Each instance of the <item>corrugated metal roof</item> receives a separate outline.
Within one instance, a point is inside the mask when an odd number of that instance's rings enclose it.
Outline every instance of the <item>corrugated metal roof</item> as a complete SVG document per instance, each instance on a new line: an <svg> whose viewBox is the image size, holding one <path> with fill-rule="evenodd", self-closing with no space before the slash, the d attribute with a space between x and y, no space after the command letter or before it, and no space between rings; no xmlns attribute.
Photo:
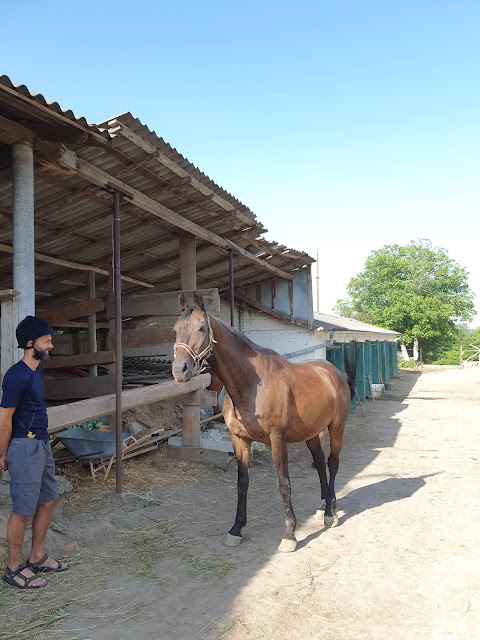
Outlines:
<svg viewBox="0 0 480 640"><path fill-rule="evenodd" d="M401 335L400 333L359 321L359 320L352 319L315 312L314 315L314 323L317 329L321 327L326 330L351 331L369 333L374 333L392 335Z"/></svg>
<svg viewBox="0 0 480 640"><path fill-rule="evenodd" d="M69 109L63 109L58 102L47 100L41 93L32 93L25 85L13 83L7 75L0 75L0 90L3 89L4 96L7 92L14 100L16 96L15 108L22 112L22 106L28 103L21 98L25 98L29 101L32 101L41 106L46 108L59 116L98 133L104 134L101 128L96 125L88 123L84 117L77 116Z"/></svg>
<svg viewBox="0 0 480 640"><path fill-rule="evenodd" d="M22 85L15 85L5 76L0 77L0 113L36 132L42 138L60 141L80 158L195 224L239 246L289 274L314 262L307 254L264 239L265 229L250 209L215 183L167 143L130 114L125 114L100 125L92 125L39 94L32 93ZM60 172L36 163L35 170L35 250L47 257L76 262L105 270L111 258L112 195L75 173ZM180 270L178 250L178 228L131 203L121 202L122 274L159 290L180 290ZM86 298L86 273L67 271L61 266L38 260L36 264L37 306L45 308ZM197 237L197 287L227 289L229 282L227 250ZM11 164L7 161L0 170L0 243L12 245L12 197ZM275 277L262 266L237 253L234 257L235 285L239 287ZM10 254L0 252L0 288L10 288L12 284L12 263ZM101 296L108 290L106 276L98 275L97 288ZM123 282L124 293L142 288L130 282ZM82 127L88 135L80 141L71 134Z"/></svg>

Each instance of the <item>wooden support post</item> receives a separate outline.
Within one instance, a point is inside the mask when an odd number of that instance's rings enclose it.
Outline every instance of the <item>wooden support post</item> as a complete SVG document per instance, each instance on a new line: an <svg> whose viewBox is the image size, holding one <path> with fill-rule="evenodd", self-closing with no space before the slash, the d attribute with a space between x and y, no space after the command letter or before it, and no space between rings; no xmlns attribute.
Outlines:
<svg viewBox="0 0 480 640"><path fill-rule="evenodd" d="M196 290L196 237L190 233L184 232L179 232L179 248L181 287L182 291L187 290ZM201 432L200 423L200 406L195 404L183 405L182 447L200 447Z"/></svg>
<svg viewBox="0 0 480 640"><path fill-rule="evenodd" d="M15 330L18 323L18 304L17 300L19 295L18 291L11 289L0 290L1 316L1 354L0 383L8 369L16 363L18 359L18 352L15 334Z"/></svg>
<svg viewBox="0 0 480 640"><path fill-rule="evenodd" d="M199 405L184 404L183 407L182 441L182 445L186 447L200 447L201 436L200 421L200 411Z"/></svg>
<svg viewBox="0 0 480 640"><path fill-rule="evenodd" d="M182 290L196 290L196 237L190 233L184 232L179 232L179 253L180 265L181 287Z"/></svg>
<svg viewBox="0 0 480 640"><path fill-rule="evenodd" d="M94 313L88 317L88 349L89 353L97 352L96 320L96 314ZM89 270L88 275L88 299L91 300L95 299L96 293L95 272ZM98 375L98 369L97 365L91 365L89 369L90 376L94 377Z"/></svg>

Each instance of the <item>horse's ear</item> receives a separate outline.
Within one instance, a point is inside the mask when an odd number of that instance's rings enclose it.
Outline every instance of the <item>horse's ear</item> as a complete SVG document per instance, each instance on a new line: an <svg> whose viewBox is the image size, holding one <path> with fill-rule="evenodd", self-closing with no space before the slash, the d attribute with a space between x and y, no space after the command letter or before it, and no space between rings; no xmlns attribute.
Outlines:
<svg viewBox="0 0 480 640"><path fill-rule="evenodd" d="M186 298L183 292L182 291L179 295L178 300L179 308L181 313L182 313L187 309L188 305Z"/></svg>
<svg viewBox="0 0 480 640"><path fill-rule="evenodd" d="M194 291L194 304L198 307L203 311L205 312L205 308L203 299L201 295L196 291Z"/></svg>

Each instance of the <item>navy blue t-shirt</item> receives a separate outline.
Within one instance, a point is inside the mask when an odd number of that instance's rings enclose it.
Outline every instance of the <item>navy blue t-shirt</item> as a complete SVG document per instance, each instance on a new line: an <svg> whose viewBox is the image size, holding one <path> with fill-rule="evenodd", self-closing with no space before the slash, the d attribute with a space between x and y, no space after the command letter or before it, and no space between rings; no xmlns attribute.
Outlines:
<svg viewBox="0 0 480 640"><path fill-rule="evenodd" d="M15 408L12 420L12 438L27 438L30 431L37 439L48 440L48 420L44 396L44 386L42 374L39 366L34 372L24 361L19 361L6 372L2 383L3 395L0 405L4 408Z"/></svg>

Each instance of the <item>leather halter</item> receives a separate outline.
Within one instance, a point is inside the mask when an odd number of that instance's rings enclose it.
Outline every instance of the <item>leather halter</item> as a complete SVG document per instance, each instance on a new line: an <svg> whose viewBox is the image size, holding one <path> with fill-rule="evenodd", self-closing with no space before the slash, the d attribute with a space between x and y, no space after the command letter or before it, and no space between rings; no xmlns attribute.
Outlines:
<svg viewBox="0 0 480 640"><path fill-rule="evenodd" d="M206 313L208 328L208 333L209 339L207 347L198 354L194 352L192 348L188 344L180 342L174 344L173 348L174 360L177 356L177 349L181 347L186 350L189 355L194 361L195 371L192 375L196 375L202 371L202 362L213 354L213 344L217 342L213 337L213 332L211 328L209 315Z"/></svg>

